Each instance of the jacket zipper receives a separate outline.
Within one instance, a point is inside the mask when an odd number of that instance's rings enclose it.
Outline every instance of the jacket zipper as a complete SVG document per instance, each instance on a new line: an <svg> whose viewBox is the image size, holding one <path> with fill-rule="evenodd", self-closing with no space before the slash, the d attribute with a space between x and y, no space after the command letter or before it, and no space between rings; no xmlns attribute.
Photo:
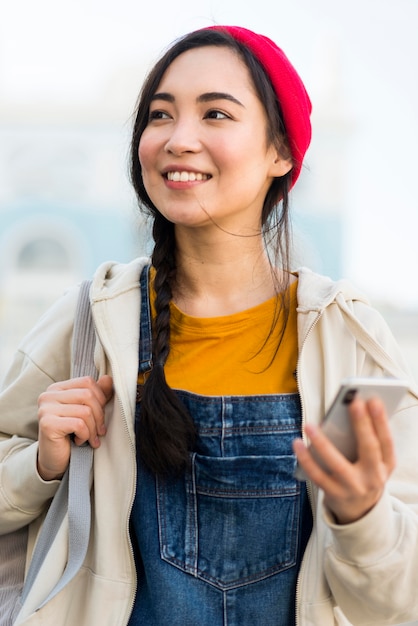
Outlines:
<svg viewBox="0 0 418 626"><path fill-rule="evenodd" d="M297 580L295 598L295 622L296 626L299 626L300 623L298 607L300 606L301 582L306 565L306 552L310 541L308 541ZM302 426L302 437L306 444L306 438L303 432L303 429L306 422L306 413L302 394L301 392L299 374L299 367L297 367L297 373L296 380L301 404ZM307 480L306 484L308 499L311 507L313 522L313 526L312 533L315 526L316 520L316 508L315 508L311 481ZM320 311L308 330L303 341L303 343L299 351L298 365L299 365L304 347L309 337L322 315L323 311Z"/></svg>
<svg viewBox="0 0 418 626"><path fill-rule="evenodd" d="M136 464L136 452L134 446L132 442L127 423L126 415L121 399L118 399L119 404L125 430L128 439L130 443L131 450L134 456L135 462ZM135 563L134 551L133 550L132 543L130 539L130 531L129 526L131 513L133 506L133 498L135 497L135 493L131 501L126 522L126 535L128 538L128 543L131 556L132 562ZM136 567L134 566L133 570L135 579L134 580L133 593L132 591L129 606L129 612L127 616L127 619L123 622L123 626L125 626L128 622L134 606L136 591L137 582ZM131 485L134 492L135 486L135 477L133 480L133 484ZM136 470L134 469L134 474ZM134 467L136 467L134 463Z"/></svg>
<svg viewBox="0 0 418 626"><path fill-rule="evenodd" d="M136 450L131 438L127 422L126 411L125 413L123 402L119 396L117 400L120 410L124 428L130 447L134 461L134 476L131 484L133 495L131 501L125 526L129 549L133 564L135 562L134 552L130 538L130 532L129 523L135 495L136 481L135 475L136 471ZM110 370L113 374L113 379L115 379L115 372L119 370L115 361L110 358L109 353L105 348L106 344L102 339L98 330L99 325L97 320L95 318L96 330L103 352L108 355L110 366ZM126 626L128 622L133 609L136 594L137 578L135 564L133 568L134 580L133 590L131 594L129 605L129 611L126 619L122 622L122 626Z"/></svg>

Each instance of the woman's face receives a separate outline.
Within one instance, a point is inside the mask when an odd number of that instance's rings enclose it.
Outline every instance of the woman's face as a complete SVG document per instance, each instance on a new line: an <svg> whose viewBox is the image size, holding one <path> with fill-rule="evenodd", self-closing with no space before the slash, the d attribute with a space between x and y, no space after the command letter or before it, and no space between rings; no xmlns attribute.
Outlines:
<svg viewBox="0 0 418 626"><path fill-rule="evenodd" d="M291 162L281 158L274 147L267 145L266 118L265 111L255 92L249 72L242 60L231 50L225 47L208 46L187 51L176 58L166 71L150 105L149 120L139 143L139 155L144 185L150 198L161 214L176 225L186 227L217 228L241 234L258 232L260 228L260 218L263 201L274 176L283 176L291 167Z"/></svg>

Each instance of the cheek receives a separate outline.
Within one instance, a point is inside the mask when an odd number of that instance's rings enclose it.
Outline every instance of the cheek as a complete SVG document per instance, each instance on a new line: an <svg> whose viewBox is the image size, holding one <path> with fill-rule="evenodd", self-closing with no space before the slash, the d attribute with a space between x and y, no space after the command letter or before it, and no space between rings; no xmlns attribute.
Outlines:
<svg viewBox="0 0 418 626"><path fill-rule="evenodd" d="M146 157L141 149L141 146L139 146L138 151L138 157L141 170L142 175L143 177L146 170Z"/></svg>
<svg viewBox="0 0 418 626"><path fill-rule="evenodd" d="M144 176L151 166L154 161L153 154L153 144L148 139L145 132L141 138L138 148L138 156L142 171Z"/></svg>

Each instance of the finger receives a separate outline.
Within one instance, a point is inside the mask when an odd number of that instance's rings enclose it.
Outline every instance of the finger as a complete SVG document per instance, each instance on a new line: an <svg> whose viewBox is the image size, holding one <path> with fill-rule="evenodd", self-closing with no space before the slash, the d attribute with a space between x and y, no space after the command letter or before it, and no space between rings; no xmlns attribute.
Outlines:
<svg viewBox="0 0 418 626"><path fill-rule="evenodd" d="M380 443L376 433L374 425L369 412L368 407L363 400L356 398L350 405L349 410L352 427L356 438L357 444L358 459L364 464L374 467L382 460L382 451ZM376 399L379 415L384 407L380 401Z"/></svg>
<svg viewBox="0 0 418 626"><path fill-rule="evenodd" d="M104 375L98 379L97 383L97 387L101 390L102 394L100 398L101 410L98 414L98 419L96 422L99 436L104 436L106 433L106 428L104 420L105 416L104 409L105 406L109 401L112 397L114 392L113 385L113 378L108 375Z"/></svg>
<svg viewBox="0 0 418 626"><path fill-rule="evenodd" d="M305 475L312 481L316 483L321 479L324 470L319 466L317 462L313 457L309 448L305 444L302 439L298 438L292 442L294 452L297 458L297 461L304 471Z"/></svg>
<svg viewBox="0 0 418 626"><path fill-rule="evenodd" d="M97 447L100 445L99 436L99 430L96 420L90 407L85 405L75 404L76 405L65 404L59 405L54 403L50 404L43 404L38 411L38 415L40 432L44 434L51 440L57 439L74 434L76 443L80 445L88 441L92 447Z"/></svg>
<svg viewBox="0 0 418 626"><path fill-rule="evenodd" d="M106 401L109 401L113 395L114 390L113 387L113 379L111 376L107 375L103 375L98 379L97 383L100 388L102 391L106 399Z"/></svg>
<svg viewBox="0 0 418 626"><path fill-rule="evenodd" d="M46 417L48 419L47 424L56 423L57 432L62 432L63 425L56 421L71 418L81 421L86 425L87 433L83 426L77 422L73 432L76 434L76 443L80 444L88 441L94 447L99 447L98 435L102 436L107 432L104 423L104 411L103 407L98 400L96 394L90 389L69 389L58 391L48 391L41 394L38 403L38 418L41 430L44 426ZM68 434L68 427L66 427L65 434ZM104 397L103 393L100 394Z"/></svg>
<svg viewBox="0 0 418 626"><path fill-rule="evenodd" d="M382 458L384 463L391 469L394 469L396 462L396 458L395 447L390 425L390 422L383 402L374 398L367 402L367 407L374 429L377 438L380 444Z"/></svg>
<svg viewBox="0 0 418 626"><path fill-rule="evenodd" d="M310 444L307 448L301 439L296 439L293 443L294 450L299 462L309 479L325 491L335 495L347 481L346 477L352 465L344 457L318 428L312 425L306 425L305 429L306 433L310 439Z"/></svg>
<svg viewBox="0 0 418 626"><path fill-rule="evenodd" d="M84 391L80 393L78 390L64 392L55 392L52 394L45 393L39 398L38 407L38 418L41 419L46 415L53 415L59 418L71 417L75 417L85 420L92 435L101 431L104 423L104 413L103 408L95 396L90 393Z"/></svg>
<svg viewBox="0 0 418 626"><path fill-rule="evenodd" d="M325 434L320 427L310 424L305 425L305 431L310 440L310 444L311 454L316 461L330 474L343 475L351 464L332 442Z"/></svg>
<svg viewBox="0 0 418 626"><path fill-rule="evenodd" d="M39 397L38 404L41 408L43 404L47 406L55 403L58 405L84 405L90 407L92 411L97 424L103 424L103 408L108 401L111 393L111 377L105 376L101 384L88 377L71 380L53 384L43 393ZM68 415L67 412L62 415Z"/></svg>
<svg viewBox="0 0 418 626"><path fill-rule="evenodd" d="M104 408L113 393L113 379L109 376L104 376L96 382L92 377L83 377L55 383L48 388L46 392L40 395L38 402L38 414L40 433L40 439L52 441L54 446L61 445L65 451L68 444L63 441L73 434L76 445L83 445L87 440L94 449L100 446L99 436L103 436L107 433L104 421ZM62 443L57 443L60 438Z"/></svg>
<svg viewBox="0 0 418 626"><path fill-rule="evenodd" d="M114 392L113 385L113 378L108 375L103 375L97 382L97 384L102 391L105 403L102 406L102 410L100 414L100 418L97 424L98 434L103 437L106 433L106 427L104 419L105 419L104 407L107 402L112 398Z"/></svg>
<svg viewBox="0 0 418 626"><path fill-rule="evenodd" d="M66 391L84 390L89 391L95 395L100 404L104 405L107 401L108 398L106 397L102 388L95 379L89 376L80 377L54 383L48 387L46 391L52 393ZM107 376L105 376L101 378L111 378Z"/></svg>
<svg viewBox="0 0 418 626"><path fill-rule="evenodd" d="M46 439L53 443L59 442L64 438L69 438L72 434L79 441L75 442L79 445L92 439L92 443L96 448L98 444L91 435L91 431L86 420L74 414L78 411L74 410L73 414L66 416L57 416L51 413L47 413L41 417L40 424L40 439Z"/></svg>

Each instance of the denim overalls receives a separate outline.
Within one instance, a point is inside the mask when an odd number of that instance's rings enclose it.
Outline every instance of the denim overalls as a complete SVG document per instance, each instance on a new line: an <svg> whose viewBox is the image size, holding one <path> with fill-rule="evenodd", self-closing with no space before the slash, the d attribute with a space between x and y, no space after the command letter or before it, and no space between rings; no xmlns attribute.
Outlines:
<svg viewBox="0 0 418 626"><path fill-rule="evenodd" d="M295 463L291 442L301 432L301 411L298 394L247 396L205 396L185 391L177 391L193 417L198 433L190 467L181 478L155 478L138 462L137 490L131 517L131 530L138 576L137 595L129 626L292 626L295 622L295 599L297 574L312 524L311 512L304 485L293 478ZM142 373L149 370L152 356L152 342L148 284L148 267L141 274L141 330L139 369ZM138 402L135 420L140 419L140 406Z"/></svg>

